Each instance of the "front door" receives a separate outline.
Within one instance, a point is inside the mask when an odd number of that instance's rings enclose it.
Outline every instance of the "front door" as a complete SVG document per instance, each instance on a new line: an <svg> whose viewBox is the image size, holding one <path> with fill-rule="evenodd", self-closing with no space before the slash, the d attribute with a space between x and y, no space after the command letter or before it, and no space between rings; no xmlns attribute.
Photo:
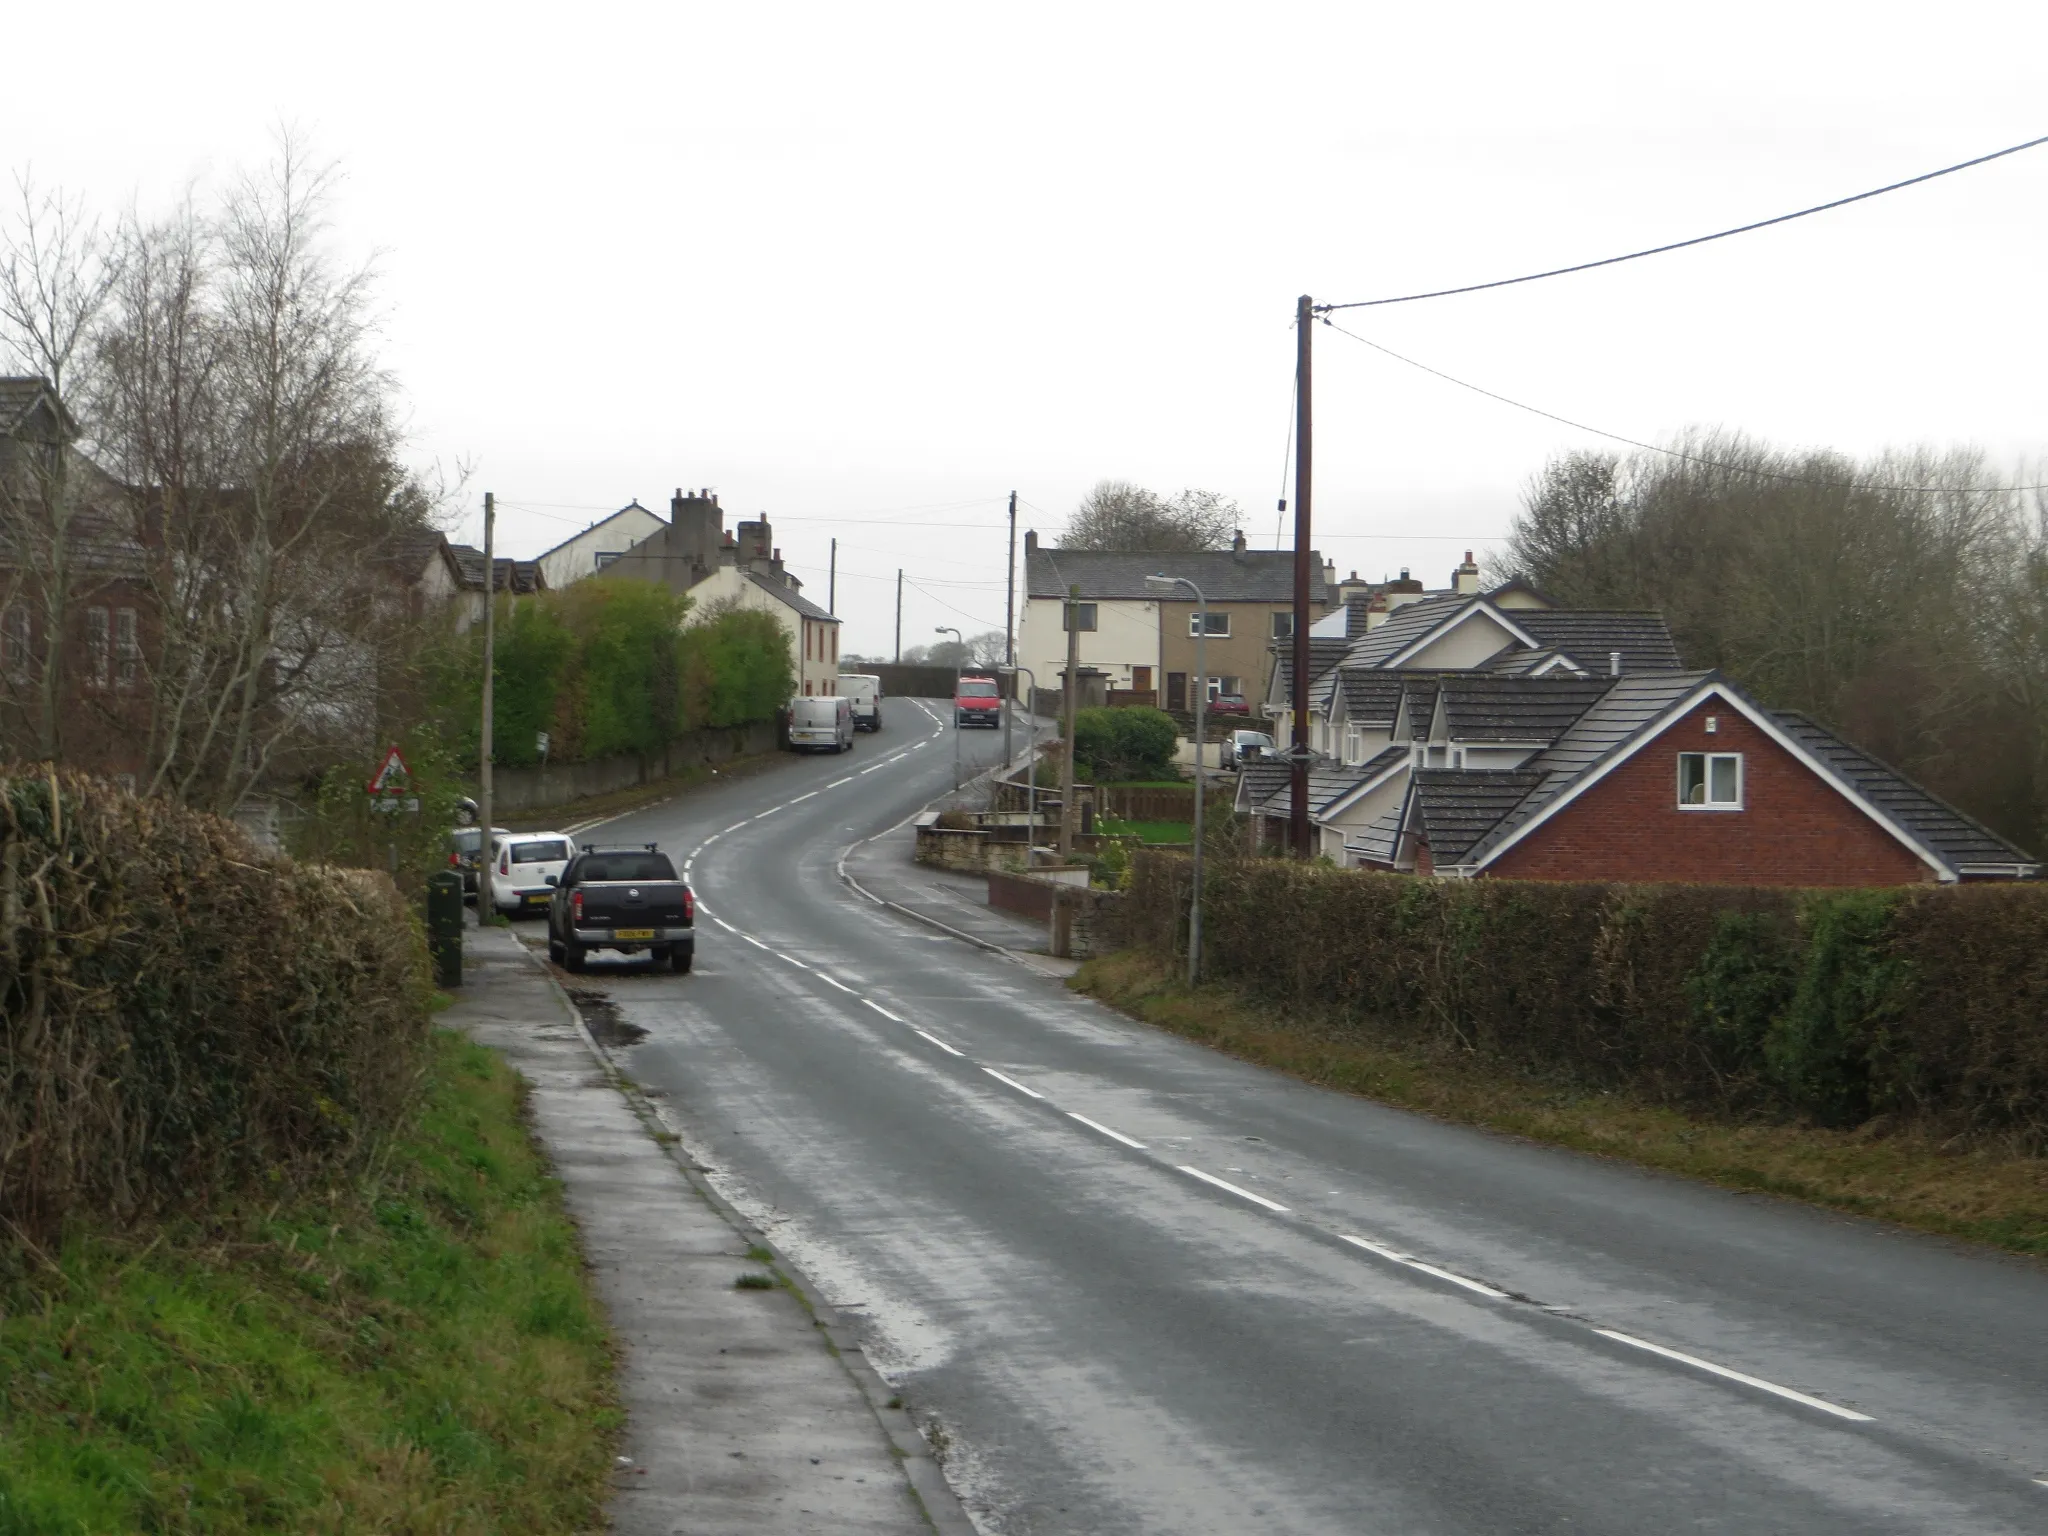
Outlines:
<svg viewBox="0 0 2048 1536"><path fill-rule="evenodd" d="M1150 692L1153 688L1153 669L1148 666L1132 666L1132 690L1138 692Z"/></svg>
<svg viewBox="0 0 2048 1536"><path fill-rule="evenodd" d="M1187 694L1188 677L1186 673L1170 671L1167 675L1167 709L1174 711L1182 711L1188 707Z"/></svg>

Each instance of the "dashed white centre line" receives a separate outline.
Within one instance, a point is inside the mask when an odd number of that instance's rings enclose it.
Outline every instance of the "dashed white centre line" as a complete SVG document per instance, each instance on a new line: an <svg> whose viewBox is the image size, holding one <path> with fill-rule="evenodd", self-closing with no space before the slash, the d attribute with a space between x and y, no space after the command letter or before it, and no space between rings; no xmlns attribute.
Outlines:
<svg viewBox="0 0 2048 1536"><path fill-rule="evenodd" d="M713 841L717 837L739 830L749 823L750 817L721 830L721 832L713 835Z"/></svg>
<svg viewBox="0 0 2048 1536"><path fill-rule="evenodd" d="M1287 1213L1290 1208L1191 1166L1177 1165L1177 1170L1189 1175L1277 1213Z"/></svg>
<svg viewBox="0 0 2048 1536"><path fill-rule="evenodd" d="M860 771L861 774L871 773L886 765L886 763L878 763Z"/></svg>
<svg viewBox="0 0 2048 1536"><path fill-rule="evenodd" d="M986 1073L1016 1090L1035 1099L1044 1099L1043 1095L996 1070L985 1066L981 1069Z"/></svg>
<svg viewBox="0 0 2048 1536"><path fill-rule="evenodd" d="M815 797L820 792L815 790L795 797L788 804L792 805Z"/></svg>
<svg viewBox="0 0 2048 1536"><path fill-rule="evenodd" d="M757 814L752 820L757 821L768 817L778 812L784 806L776 806Z"/></svg>
<svg viewBox="0 0 2048 1536"><path fill-rule="evenodd" d="M939 1038L913 1026L914 1032L927 1041L951 1055L964 1058L964 1053Z"/></svg>
<svg viewBox="0 0 2048 1536"><path fill-rule="evenodd" d="M1732 1380L1850 1421L1873 1422L1870 1416L1664 1346L1613 1330L1601 1328L1592 1330L1600 1335L1698 1369L1725 1379Z"/></svg>
<svg viewBox="0 0 2048 1536"><path fill-rule="evenodd" d="M1396 1263L1460 1286L1481 1295L1498 1300L1512 1299L1509 1294L1483 1283L1438 1267L1386 1246L1358 1236L1339 1234L1342 1240Z"/></svg>
<svg viewBox="0 0 2048 1536"><path fill-rule="evenodd" d="M830 975L821 971L815 972L820 979L840 990L849 994L855 994L855 989L847 986Z"/></svg>
<svg viewBox="0 0 2048 1536"><path fill-rule="evenodd" d="M854 776L850 775L834 781L825 786L827 788L838 787L847 783L852 782Z"/></svg>
<svg viewBox="0 0 2048 1536"><path fill-rule="evenodd" d="M1135 1149L1146 1150L1144 1144L1076 1112L1069 1111L1069 1116L1093 1130L1118 1142Z"/></svg>
<svg viewBox="0 0 2048 1536"><path fill-rule="evenodd" d="M863 1003L892 1022L905 1023L906 1021L881 1005L869 999L862 998Z"/></svg>

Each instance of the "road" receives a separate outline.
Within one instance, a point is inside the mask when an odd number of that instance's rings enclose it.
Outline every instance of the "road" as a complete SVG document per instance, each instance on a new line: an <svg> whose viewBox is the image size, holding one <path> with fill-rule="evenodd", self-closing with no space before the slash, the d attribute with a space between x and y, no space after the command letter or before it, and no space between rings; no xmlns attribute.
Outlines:
<svg viewBox="0 0 2048 1536"><path fill-rule="evenodd" d="M2048 1274L2041 1267L1785 1203L1715 1190L1424 1118L1296 1082L1131 1023L1022 965L935 934L858 898L836 873L844 849L902 820L952 783L954 744L940 705L891 700L885 730L846 755L796 761L605 825L591 839L654 840L688 858L704 906L695 975L592 974L647 1037L624 1053L628 1072L663 1095L688 1148L839 1309L864 1319L869 1354L943 1443L950 1476L986 1532L1038 1533L2037 1532L2048 1527ZM992 762L996 745L978 732L962 747L972 763Z"/></svg>

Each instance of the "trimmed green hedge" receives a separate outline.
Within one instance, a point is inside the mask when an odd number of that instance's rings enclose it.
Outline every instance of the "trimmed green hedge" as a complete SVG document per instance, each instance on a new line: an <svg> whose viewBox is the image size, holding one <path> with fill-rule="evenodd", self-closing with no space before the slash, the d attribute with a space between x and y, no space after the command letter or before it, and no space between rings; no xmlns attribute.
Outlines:
<svg viewBox="0 0 2048 1536"><path fill-rule="evenodd" d="M1430 881L1262 858L1212 863L1204 896L1206 969L1343 1029L1483 1054L1523 1068L1736 1116L1796 1117L1831 1126L1857 1126L1883 1117L1956 1133L2008 1134L2042 1145L2048 1134L2048 885L1992 884L1848 891L1496 881ZM1132 941L1157 951L1184 950L1188 860L1175 855L1141 852L1134 857L1129 900Z"/></svg>
<svg viewBox="0 0 2048 1536"><path fill-rule="evenodd" d="M1170 715L1147 706L1079 709L1075 724L1075 757L1082 776L1094 782L1175 778L1174 758L1179 729Z"/></svg>

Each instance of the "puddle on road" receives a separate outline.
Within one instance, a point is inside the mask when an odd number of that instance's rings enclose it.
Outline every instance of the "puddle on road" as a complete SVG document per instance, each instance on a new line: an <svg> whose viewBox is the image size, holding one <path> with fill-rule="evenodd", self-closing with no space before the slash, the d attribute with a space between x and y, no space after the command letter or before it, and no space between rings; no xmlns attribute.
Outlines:
<svg viewBox="0 0 2048 1536"><path fill-rule="evenodd" d="M648 1031L623 1019L616 1006L605 993L582 988L568 988L568 995L579 1011L589 1032L601 1046L609 1048L635 1046L647 1037Z"/></svg>

